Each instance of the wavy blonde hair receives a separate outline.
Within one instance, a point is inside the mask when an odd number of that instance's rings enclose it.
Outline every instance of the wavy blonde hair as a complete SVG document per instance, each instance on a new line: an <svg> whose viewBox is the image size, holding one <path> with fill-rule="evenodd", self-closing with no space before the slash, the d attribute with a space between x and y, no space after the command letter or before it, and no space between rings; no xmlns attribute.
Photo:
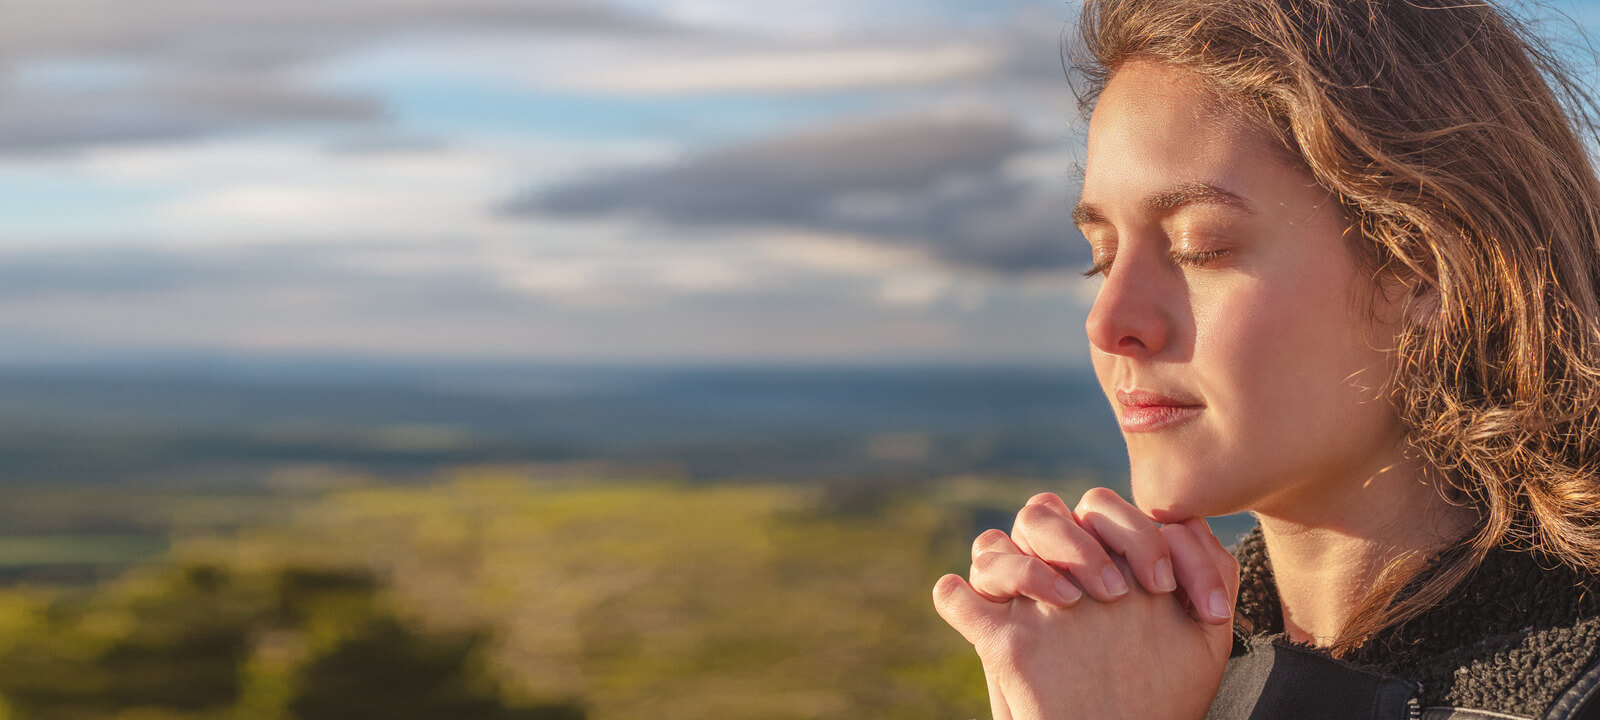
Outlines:
<svg viewBox="0 0 1600 720"><path fill-rule="evenodd" d="M1600 185L1581 135L1593 135L1594 101L1531 26L1488 4L1453 0L1085 0L1080 23L1081 45L1067 50L1086 112L1119 66L1136 57L1190 69L1264 126L1290 155L1341 201L1359 233L1350 234L1357 256L1374 270L1375 287L1406 288L1410 325L1397 342L1391 396L1413 453L1444 474L1457 493L1479 510L1480 524L1424 578L1417 578L1418 562L1395 563L1348 623L1332 648L1342 655L1439 602L1498 546L1542 552L1591 573L1600 572Z"/></svg>

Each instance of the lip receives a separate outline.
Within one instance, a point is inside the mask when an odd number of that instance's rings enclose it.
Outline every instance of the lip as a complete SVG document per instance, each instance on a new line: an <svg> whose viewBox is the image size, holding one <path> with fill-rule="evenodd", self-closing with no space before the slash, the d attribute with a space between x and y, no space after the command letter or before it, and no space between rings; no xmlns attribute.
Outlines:
<svg viewBox="0 0 1600 720"><path fill-rule="evenodd" d="M1171 428L1198 417L1206 406L1191 398L1171 395L1136 388L1116 391L1116 398L1123 411L1117 415L1122 431L1135 433L1150 432Z"/></svg>

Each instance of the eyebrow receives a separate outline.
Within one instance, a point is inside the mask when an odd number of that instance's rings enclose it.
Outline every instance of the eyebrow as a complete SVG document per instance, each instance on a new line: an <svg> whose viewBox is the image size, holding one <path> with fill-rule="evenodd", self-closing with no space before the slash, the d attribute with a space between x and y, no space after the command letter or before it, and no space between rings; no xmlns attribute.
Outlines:
<svg viewBox="0 0 1600 720"><path fill-rule="evenodd" d="M1220 205L1234 208L1248 214L1256 214L1254 207L1237 194L1208 183L1194 182L1179 185L1145 198L1140 203L1140 209L1148 216L1160 216L1189 205L1198 204ZM1071 218L1075 225L1106 222L1106 217L1098 207L1092 204L1080 202L1072 211Z"/></svg>

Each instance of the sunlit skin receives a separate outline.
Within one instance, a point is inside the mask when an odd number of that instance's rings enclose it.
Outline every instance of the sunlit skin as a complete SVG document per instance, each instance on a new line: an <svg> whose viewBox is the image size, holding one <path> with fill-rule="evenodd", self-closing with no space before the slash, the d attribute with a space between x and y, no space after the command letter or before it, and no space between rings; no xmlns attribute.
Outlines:
<svg viewBox="0 0 1600 720"><path fill-rule="evenodd" d="M1345 495L1350 482L1400 462L1400 422L1379 391L1389 372L1383 348L1392 343L1395 327L1373 327L1362 301L1371 282L1358 271L1345 234L1351 231L1338 203L1305 172L1286 162L1266 136L1235 116L1181 70L1136 62L1122 69L1106 90L1091 122L1083 195L1073 217L1090 243L1103 279L1086 324L1095 372L1120 421L1127 422L1131 410L1117 401L1117 391L1142 390L1183 399L1200 407L1177 424L1147 432L1125 431L1136 503L1159 521L1253 510L1311 521L1322 505L1310 496Z"/></svg>
<svg viewBox="0 0 1600 720"><path fill-rule="evenodd" d="M1379 294L1371 273L1358 263L1351 243L1360 241L1336 199L1274 146L1272 139L1182 69L1137 60L1122 67L1108 84L1091 120L1083 193L1074 217L1090 243L1103 279L1085 326L1096 373L1125 431L1135 503L1158 522L1252 510L1260 516L1290 605L1307 636L1331 639L1360 589L1397 548L1426 547L1460 522L1460 511L1445 504L1424 469L1405 455L1400 421L1383 394L1391 372L1388 353L1403 325L1395 287ZM1194 406L1172 423L1145 432L1127 427L1140 413L1118 401L1118 391L1151 391ZM1310 590L1298 609L1290 601L1301 589ZM1296 570L1313 581L1297 585Z"/></svg>
<svg viewBox="0 0 1600 720"><path fill-rule="evenodd" d="M1382 568L1405 552L1435 550L1470 522L1472 511L1446 501L1430 469L1407 456L1402 423L1388 401L1391 350L1409 318L1399 300L1410 292L1402 280L1376 281L1351 248L1362 241L1338 201L1255 125L1185 69L1133 60L1120 66L1103 91L1091 120L1082 197L1073 217L1092 247L1100 285L1086 325L1095 370L1127 440L1135 508L1094 490L1073 508L1053 496L1036 497L1021 513L1010 537L993 530L975 542L970 584L951 574L934 587L935 608L973 643L985 665L996 720L1086 717L1201 717L1214 694L1227 654L1237 565L1196 518L1252 510L1258 515L1271 556L1286 626L1295 641L1332 642ZM1123 558L1132 592L1113 593L1097 577L1110 557ZM1168 559L1191 606L1186 616L1153 569ZM1117 522L1096 524L1085 516L1085 504L1097 504ZM1227 598L1219 613L1195 607L1219 589ZM1051 589L1062 575L1084 590L1077 594Z"/></svg>

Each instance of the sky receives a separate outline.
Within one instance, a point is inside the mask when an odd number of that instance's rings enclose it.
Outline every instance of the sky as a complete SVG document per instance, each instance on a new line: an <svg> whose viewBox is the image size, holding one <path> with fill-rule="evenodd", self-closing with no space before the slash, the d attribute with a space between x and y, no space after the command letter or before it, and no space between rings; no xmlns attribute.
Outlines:
<svg viewBox="0 0 1600 720"><path fill-rule="evenodd" d="M921 0L34 0L0 0L0 355L4 362L211 354L290 358L610 363L1086 363L1082 324L1093 286L1079 276L1088 251L1066 218L1075 196L1084 129L1060 64L1059 47L1076 9L1068 2ZM1555 3L1588 25L1589 5Z"/></svg>

